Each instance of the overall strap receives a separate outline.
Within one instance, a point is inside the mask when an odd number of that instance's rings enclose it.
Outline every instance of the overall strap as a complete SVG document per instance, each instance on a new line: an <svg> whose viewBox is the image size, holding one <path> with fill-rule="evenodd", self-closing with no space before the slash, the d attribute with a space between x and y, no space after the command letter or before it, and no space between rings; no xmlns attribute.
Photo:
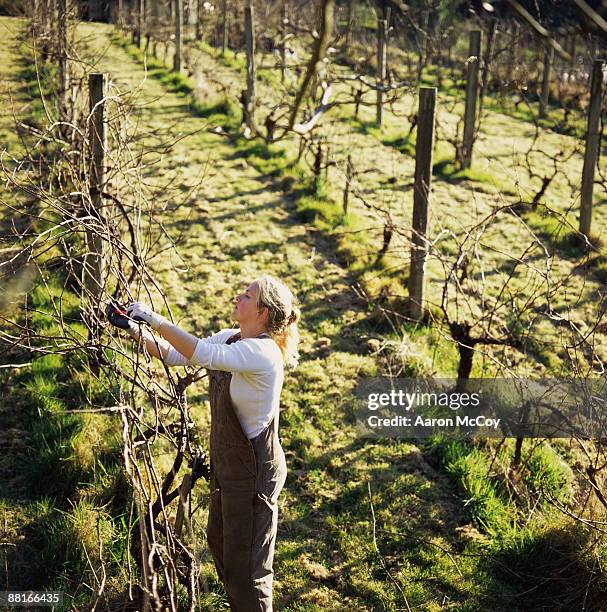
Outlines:
<svg viewBox="0 0 607 612"><path fill-rule="evenodd" d="M231 344L240 340L241 340L241 334L242 333L238 332L237 333L231 336L226 342L226 344ZM253 337L255 338L270 338L270 334L266 332L262 332L262 333L256 336Z"/></svg>

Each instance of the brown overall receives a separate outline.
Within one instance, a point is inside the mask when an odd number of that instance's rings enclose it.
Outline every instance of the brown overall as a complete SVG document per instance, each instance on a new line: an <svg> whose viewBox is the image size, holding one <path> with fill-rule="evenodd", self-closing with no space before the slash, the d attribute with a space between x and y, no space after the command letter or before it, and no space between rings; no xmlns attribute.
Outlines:
<svg viewBox="0 0 607 612"><path fill-rule="evenodd" d="M210 466L211 470L209 515L207 529L207 539L219 577L224 583L231 609L236 612L272 612L273 561L278 519L277 499L285 481L287 472L285 456L278 437L278 416L274 417L267 427L257 436L250 440L245 435L236 414L229 391L232 372L209 370L211 415ZM227 345L240 340L240 332L227 339ZM256 337L269 337L266 333Z"/></svg>

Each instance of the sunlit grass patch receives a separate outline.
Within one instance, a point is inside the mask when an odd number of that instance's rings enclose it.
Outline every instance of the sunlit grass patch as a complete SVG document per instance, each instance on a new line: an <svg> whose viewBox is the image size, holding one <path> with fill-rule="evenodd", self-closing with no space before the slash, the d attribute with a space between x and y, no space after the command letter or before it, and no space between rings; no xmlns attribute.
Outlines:
<svg viewBox="0 0 607 612"><path fill-rule="evenodd" d="M381 141L384 145L392 147L404 154L414 157L416 153L416 133L410 132L405 135L394 134L392 135L385 135L381 137Z"/></svg>
<svg viewBox="0 0 607 612"><path fill-rule="evenodd" d="M218 61L226 66L242 73L246 72L246 55L243 51L239 52L233 50L229 48L225 48L225 53L222 54L222 50L214 47L203 41L197 41L196 46L203 51Z"/></svg>
<svg viewBox="0 0 607 612"><path fill-rule="evenodd" d="M242 110L225 96L209 103L204 103L194 99L191 103L191 107L197 116L207 119L210 124L221 126L225 130L229 133L235 132L242 123Z"/></svg>
<svg viewBox="0 0 607 612"><path fill-rule="evenodd" d="M490 469L490 460L485 454L457 439L436 438L432 439L430 447L436 449L439 453L444 470L457 482L462 492L464 505L476 523L493 537L509 532L515 519L516 510L510 499L504 499L499 495L497 482L491 478Z"/></svg>
<svg viewBox="0 0 607 612"><path fill-rule="evenodd" d="M517 192L512 184L490 171L481 169L476 164L469 168L463 169L453 159L441 157L433 163L433 176L438 180L443 180L454 183L465 181L487 185L493 187L496 191L505 196L516 196Z"/></svg>
<svg viewBox="0 0 607 612"><path fill-rule="evenodd" d="M167 72L160 77L160 81L173 93L187 95L191 94L195 89L195 83L189 78L181 73L171 72Z"/></svg>
<svg viewBox="0 0 607 612"><path fill-rule="evenodd" d="M574 478L572 469L551 446L543 444L534 450L526 463L527 470L525 476L526 484L539 494L550 499L554 499L562 503L570 501L573 495L573 486Z"/></svg>
<svg viewBox="0 0 607 612"><path fill-rule="evenodd" d="M258 139L254 140L248 140L241 137L235 142L238 153L250 164L263 175L275 177L280 176L289 169L294 167L296 163L289 155L287 150L282 144L267 144Z"/></svg>
<svg viewBox="0 0 607 612"><path fill-rule="evenodd" d="M561 524L566 519L555 510L550 500L566 503L572 498L574 482L573 473L566 461L550 445L526 439L522 446L522 460L519 466L513 466L514 439L506 443L475 445L460 439L436 436L428 440L427 449L438 453L443 469L455 482L463 498L464 507L480 529L491 536L491 547L497 552L507 551L523 555L528 547L533 547L548 526Z"/></svg>

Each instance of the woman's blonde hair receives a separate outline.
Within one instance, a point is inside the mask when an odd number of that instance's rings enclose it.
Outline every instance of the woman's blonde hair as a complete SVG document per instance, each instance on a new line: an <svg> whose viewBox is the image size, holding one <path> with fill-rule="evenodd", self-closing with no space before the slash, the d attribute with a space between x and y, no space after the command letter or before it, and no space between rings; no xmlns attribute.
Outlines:
<svg viewBox="0 0 607 612"><path fill-rule="evenodd" d="M292 369L297 366L299 359L298 345L300 337L297 324L301 317L300 310L297 305L297 299L286 285L271 275L265 274L255 280L258 289L257 300L257 308L267 307L269 312L268 321L268 331L281 350L285 369Z"/></svg>

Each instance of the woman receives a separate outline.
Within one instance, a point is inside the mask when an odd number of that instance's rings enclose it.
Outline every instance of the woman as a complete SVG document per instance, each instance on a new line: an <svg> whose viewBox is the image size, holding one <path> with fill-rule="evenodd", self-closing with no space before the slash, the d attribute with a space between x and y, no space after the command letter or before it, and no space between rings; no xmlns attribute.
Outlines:
<svg viewBox="0 0 607 612"><path fill-rule="evenodd" d="M265 275L256 280L235 299L231 318L239 324L239 329L225 329L207 338L199 339L178 327L140 302L129 304L127 312L131 319L144 321L165 340L159 340L132 321L128 321L128 331L135 339L141 336L149 353L170 365L204 366L209 369L211 418L210 455L211 479L207 539L219 577L223 581L232 610L239 612L272 611L273 558L277 528L277 499L286 479L286 460L278 438L279 403L284 367L292 368L297 365L299 336L297 326L300 314L294 296L284 284L271 276Z"/></svg>

